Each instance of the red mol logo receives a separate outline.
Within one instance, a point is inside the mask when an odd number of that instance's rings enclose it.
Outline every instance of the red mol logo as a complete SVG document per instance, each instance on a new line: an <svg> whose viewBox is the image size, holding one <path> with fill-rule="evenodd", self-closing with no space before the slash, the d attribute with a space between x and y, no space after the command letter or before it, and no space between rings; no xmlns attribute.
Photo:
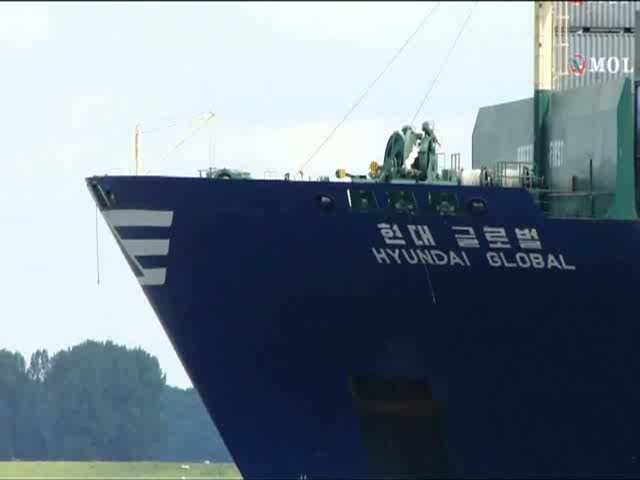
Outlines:
<svg viewBox="0 0 640 480"><path fill-rule="evenodd" d="M569 66L570 72L576 75L582 75L586 72L587 63L586 59L582 54L577 53L570 59Z"/></svg>

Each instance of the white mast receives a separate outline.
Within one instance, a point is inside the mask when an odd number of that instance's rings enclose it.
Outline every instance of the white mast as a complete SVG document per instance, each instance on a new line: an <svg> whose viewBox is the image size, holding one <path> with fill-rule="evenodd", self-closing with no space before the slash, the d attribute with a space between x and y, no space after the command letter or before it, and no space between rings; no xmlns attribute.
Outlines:
<svg viewBox="0 0 640 480"><path fill-rule="evenodd" d="M139 175L141 171L141 164L139 154L139 141L141 130L139 123L134 130L134 153L135 171L135 175Z"/></svg>

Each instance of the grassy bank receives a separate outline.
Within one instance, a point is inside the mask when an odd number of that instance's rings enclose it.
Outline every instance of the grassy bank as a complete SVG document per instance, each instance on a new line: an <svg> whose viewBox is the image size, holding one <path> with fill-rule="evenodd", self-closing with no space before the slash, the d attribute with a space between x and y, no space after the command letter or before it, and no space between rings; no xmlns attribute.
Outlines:
<svg viewBox="0 0 640 480"><path fill-rule="evenodd" d="M239 472L232 463L189 464L158 462L17 462L0 462L0 479L25 479L29 478L66 479L105 479L109 478L154 479L205 479L241 479ZM188 469L181 467L188 464Z"/></svg>

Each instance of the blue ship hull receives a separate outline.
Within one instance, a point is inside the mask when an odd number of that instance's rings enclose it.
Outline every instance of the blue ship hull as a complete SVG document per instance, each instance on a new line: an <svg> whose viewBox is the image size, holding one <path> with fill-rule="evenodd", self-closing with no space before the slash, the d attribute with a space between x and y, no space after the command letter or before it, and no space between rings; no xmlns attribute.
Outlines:
<svg viewBox="0 0 640 480"><path fill-rule="evenodd" d="M244 478L377 478L581 476L640 476L640 333L638 288L640 224L626 221L546 219L525 190L417 185L266 181L214 181L206 178L90 177L89 187ZM435 215L427 206L431 192L455 193L461 206L456 216ZM413 192L419 209L412 214L396 212L384 206L388 191ZM348 189L373 191L381 207L365 213L351 211ZM486 214L472 216L464 206L480 198L486 202ZM318 193L335 199L332 210L319 207ZM454 236L465 231L454 227L472 227L475 238ZM505 228L507 244L498 245L500 231L485 228Z"/></svg>

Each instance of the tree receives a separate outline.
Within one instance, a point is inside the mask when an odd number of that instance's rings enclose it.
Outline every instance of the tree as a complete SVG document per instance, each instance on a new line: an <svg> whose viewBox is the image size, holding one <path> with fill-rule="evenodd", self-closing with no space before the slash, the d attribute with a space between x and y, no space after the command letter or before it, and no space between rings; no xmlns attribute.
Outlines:
<svg viewBox="0 0 640 480"><path fill-rule="evenodd" d="M51 394L56 413L53 429L53 437L58 439L52 452L53 458L85 460L93 459L126 461L144 459L154 439L162 430L159 412L160 395L166 381L156 358L140 349L131 350L109 342L103 343L88 341L67 350L59 352L51 359L51 366L45 382Z"/></svg>
<svg viewBox="0 0 640 480"><path fill-rule="evenodd" d="M35 383L43 384L50 369L50 361L48 353L46 349L38 350L32 354L29 366L27 370L27 375L30 380Z"/></svg>
<svg viewBox="0 0 640 480"><path fill-rule="evenodd" d="M197 391L192 388L184 390L176 387L166 386L163 392L162 399L162 417L167 426L168 435L159 437L153 451L153 458L162 461L201 461L206 460L231 462L231 457L215 426L209 416Z"/></svg>
<svg viewBox="0 0 640 480"><path fill-rule="evenodd" d="M87 341L49 357L47 350L33 352L27 369L23 356L0 349L0 461L15 458L29 460L104 460L231 461L231 457L196 391L192 388L185 390L168 386L157 359L140 348L130 349L108 342Z"/></svg>
<svg viewBox="0 0 640 480"><path fill-rule="evenodd" d="M48 451L52 441L51 433L53 412L51 408L51 397L44 384L50 369L50 361L48 353L45 348L44 350L38 350L32 354L26 373L27 381L17 413L17 421L20 427L16 433L15 444L16 456L22 459L33 460L48 458Z"/></svg>
<svg viewBox="0 0 640 480"><path fill-rule="evenodd" d="M3 349L0 352L0 424L2 427L0 430L0 459L12 459L15 455L15 439L18 431L17 416L18 409L27 383L27 379L25 370L26 366L24 358L18 353L13 353Z"/></svg>

